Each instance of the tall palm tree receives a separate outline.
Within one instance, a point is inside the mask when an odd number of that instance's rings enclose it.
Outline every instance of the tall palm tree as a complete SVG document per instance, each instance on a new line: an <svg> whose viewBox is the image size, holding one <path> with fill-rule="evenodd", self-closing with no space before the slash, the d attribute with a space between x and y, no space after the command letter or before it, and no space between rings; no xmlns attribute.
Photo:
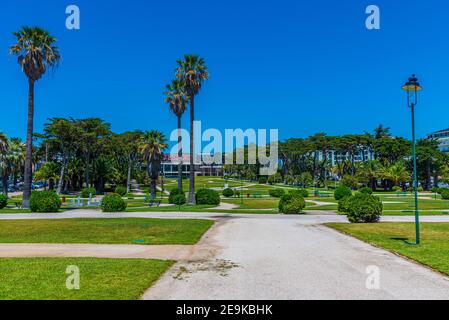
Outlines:
<svg viewBox="0 0 449 320"><path fill-rule="evenodd" d="M205 63L205 60L197 55L185 55L183 60L178 60L177 78L185 84L185 90L190 100L190 174L189 199L189 204L193 206L196 202L195 195L195 167L194 169L195 161L194 130L195 112L195 98L201 90L203 82L209 78L209 73Z"/></svg>
<svg viewBox="0 0 449 320"><path fill-rule="evenodd" d="M182 169L183 165L182 161L183 159L182 136L181 129L182 131L182 117L185 112L187 108L188 97L185 90L185 84L180 80L174 79L171 84L166 86L165 96L166 96L165 102L169 104L171 111L176 115L178 122L178 187L179 190L183 190L183 186L182 177L183 171Z"/></svg>
<svg viewBox="0 0 449 320"><path fill-rule="evenodd" d="M149 177L151 181L151 195L152 199L156 199L156 187L160 172L160 169L163 155L163 151L168 147L166 138L164 134L155 130L151 130L153 131L148 131L143 134L142 141L140 147L140 151L143 155L143 159L147 162L147 168Z"/></svg>
<svg viewBox="0 0 449 320"><path fill-rule="evenodd" d="M23 201L24 208L29 208L29 199L31 194L32 174L32 140L34 120L34 92L35 82L39 80L44 75L48 68L55 67L60 59L59 48L55 46L56 38L52 36L46 31L38 27L24 27L13 34L17 39L17 43L10 47L10 53L18 56L18 62L28 79L29 88L28 107L28 122L27 127L26 150Z"/></svg>

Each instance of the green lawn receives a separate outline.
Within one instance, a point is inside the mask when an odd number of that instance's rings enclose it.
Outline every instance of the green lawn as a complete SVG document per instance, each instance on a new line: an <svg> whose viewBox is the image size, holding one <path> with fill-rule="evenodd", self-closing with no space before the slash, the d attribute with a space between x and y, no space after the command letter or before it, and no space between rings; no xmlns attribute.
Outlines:
<svg viewBox="0 0 449 320"><path fill-rule="evenodd" d="M421 223L421 230L422 244L419 246L406 245L406 241L413 243L415 239L415 227L413 223L378 223L376 224L326 224L330 227L342 232L353 236L368 243L384 248L388 250L405 256L449 275L449 239L449 223Z"/></svg>
<svg viewBox="0 0 449 320"><path fill-rule="evenodd" d="M76 219L54 220L10 220L0 221L0 243L54 243L77 244L131 244L154 245L167 245L171 244L188 245L196 244L207 230L215 223L209 220L179 219L131 219Z"/></svg>
<svg viewBox="0 0 449 320"><path fill-rule="evenodd" d="M137 300L154 282L158 280L174 262L168 261L132 259L104 259L82 258L28 258L26 259L0 259L0 300ZM80 290L68 290L66 286L67 276L66 271L68 266L77 266L80 271Z"/></svg>

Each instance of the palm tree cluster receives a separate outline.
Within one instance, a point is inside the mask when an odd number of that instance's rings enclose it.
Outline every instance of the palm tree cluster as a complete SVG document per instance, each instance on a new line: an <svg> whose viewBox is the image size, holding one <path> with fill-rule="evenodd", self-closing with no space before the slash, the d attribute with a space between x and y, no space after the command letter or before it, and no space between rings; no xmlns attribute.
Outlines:
<svg viewBox="0 0 449 320"><path fill-rule="evenodd" d="M10 189L14 190L18 190L18 180L23 174L25 155L25 146L19 138L13 138L9 139L4 133L0 133L0 173L2 185L2 192L7 195Z"/></svg>

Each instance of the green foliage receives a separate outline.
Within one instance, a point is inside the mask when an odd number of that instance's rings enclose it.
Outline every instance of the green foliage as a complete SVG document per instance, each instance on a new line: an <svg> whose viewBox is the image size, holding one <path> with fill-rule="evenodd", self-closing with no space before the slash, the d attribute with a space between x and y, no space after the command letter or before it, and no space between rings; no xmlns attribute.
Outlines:
<svg viewBox="0 0 449 320"><path fill-rule="evenodd" d="M342 185L344 186L340 186L335 190L334 195L335 200L339 201L345 197L350 196L352 195L352 191L349 187Z"/></svg>
<svg viewBox="0 0 449 320"><path fill-rule="evenodd" d="M187 201L186 197L184 193L176 195L173 198L173 204L178 206L182 206L186 204L187 202Z"/></svg>
<svg viewBox="0 0 449 320"><path fill-rule="evenodd" d="M123 197L126 196L127 192L127 188L123 186L117 186L115 190L115 193L118 194Z"/></svg>
<svg viewBox="0 0 449 320"><path fill-rule="evenodd" d="M30 201L30 208L33 213L53 213L58 212L61 207L62 203L59 197L55 192L51 191L34 191L31 196Z"/></svg>
<svg viewBox="0 0 449 320"><path fill-rule="evenodd" d="M433 193L439 193L440 189L439 187L434 187L429 190Z"/></svg>
<svg viewBox="0 0 449 320"><path fill-rule="evenodd" d="M218 192L210 189L199 189L196 195L196 203L199 205L219 205L221 201L220 196Z"/></svg>
<svg viewBox="0 0 449 320"><path fill-rule="evenodd" d="M338 211L341 213L349 213L350 202L353 196L347 196L339 200L338 205Z"/></svg>
<svg viewBox="0 0 449 320"><path fill-rule="evenodd" d="M352 189L354 190L357 189L359 181L358 182L358 178L350 175L346 175L342 177L341 183L342 185Z"/></svg>
<svg viewBox="0 0 449 320"><path fill-rule="evenodd" d="M306 205L304 198L300 196L297 194L293 194L289 193L281 197L281 199L279 203L279 212L285 214L301 214Z"/></svg>
<svg viewBox="0 0 449 320"><path fill-rule="evenodd" d="M185 196L183 191L177 188L175 188L170 191L169 199L169 203L171 204L175 204L175 197L179 195L183 195Z"/></svg>
<svg viewBox="0 0 449 320"><path fill-rule="evenodd" d="M264 176L263 176L259 178L259 184L267 184L268 180L268 177Z"/></svg>
<svg viewBox="0 0 449 320"><path fill-rule="evenodd" d="M440 194L440 195L445 191L449 191L449 188L439 188L438 190L438 194Z"/></svg>
<svg viewBox="0 0 449 320"><path fill-rule="evenodd" d="M119 194L109 194L104 197L102 201L101 208L103 212L107 212L111 213L116 212L123 212L126 210L127 206L126 202L125 202Z"/></svg>
<svg viewBox="0 0 449 320"><path fill-rule="evenodd" d="M238 190L236 190L234 191L235 197L240 198L241 194L242 193Z"/></svg>
<svg viewBox="0 0 449 320"><path fill-rule="evenodd" d="M290 190L289 193L295 196L295 195L305 198L309 197L309 193L308 190L304 189L299 189L295 190Z"/></svg>
<svg viewBox="0 0 449 320"><path fill-rule="evenodd" d="M285 195L285 193L284 189L280 189L276 188L274 189L270 189L269 191L269 195L272 197L276 198L280 198Z"/></svg>
<svg viewBox="0 0 449 320"><path fill-rule="evenodd" d="M7 205L8 201L8 197L6 195L2 194L0 194L0 210L5 208Z"/></svg>
<svg viewBox="0 0 449 320"><path fill-rule="evenodd" d="M312 184L313 182L313 177L311 173L309 172L302 172L298 178L298 182L302 185L300 186L306 187Z"/></svg>
<svg viewBox="0 0 449 320"><path fill-rule="evenodd" d="M357 193L356 195L351 197L348 204L349 207L348 212L348 218L349 222L354 223L371 223L378 222L383 211L383 204L379 198L371 195L361 193Z"/></svg>
<svg viewBox="0 0 449 320"><path fill-rule="evenodd" d="M90 195L95 196L96 194L97 193L95 188L84 188L81 192L81 198L89 198Z"/></svg>
<svg viewBox="0 0 449 320"><path fill-rule="evenodd" d="M418 192L423 192L424 190L425 189L421 186L420 185L417 189Z"/></svg>
<svg viewBox="0 0 449 320"><path fill-rule="evenodd" d="M395 192L402 192L403 190L403 188L399 186L394 186L392 190Z"/></svg>
<svg viewBox="0 0 449 320"><path fill-rule="evenodd" d="M224 197L229 198L233 197L235 193L234 190L230 188L227 188L223 190L223 196L226 196Z"/></svg>
<svg viewBox="0 0 449 320"><path fill-rule="evenodd" d="M373 190L371 188L365 187L364 188L360 188L358 191L358 192L371 195L373 194Z"/></svg>
<svg viewBox="0 0 449 320"><path fill-rule="evenodd" d="M441 196L443 200L449 200L449 189L445 189L441 191Z"/></svg>

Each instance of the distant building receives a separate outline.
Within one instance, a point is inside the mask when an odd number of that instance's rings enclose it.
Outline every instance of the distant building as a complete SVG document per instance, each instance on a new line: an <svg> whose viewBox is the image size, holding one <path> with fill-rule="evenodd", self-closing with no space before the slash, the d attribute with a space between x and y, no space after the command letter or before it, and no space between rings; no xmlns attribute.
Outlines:
<svg viewBox="0 0 449 320"><path fill-rule="evenodd" d="M203 155L197 155L195 162L195 171L197 176L223 176L223 164L206 164L203 159ZM177 156L165 155L162 164L162 171L166 177L178 177L178 169L179 159ZM190 175L190 154L184 154L182 161L182 172L184 176Z"/></svg>
<svg viewBox="0 0 449 320"><path fill-rule="evenodd" d="M331 165L335 166L339 163L346 161L351 161L352 157L350 153L343 153L331 150L327 154L327 158ZM360 148L354 155L354 163L364 162L368 161L375 160L375 154L373 150L369 148ZM324 158L323 152L318 151L318 160L323 162Z"/></svg>
<svg viewBox="0 0 449 320"><path fill-rule="evenodd" d="M441 130L434 133L428 135L428 139L432 139L437 140L439 144L439 148L441 152L449 153L449 129L445 129L447 130Z"/></svg>

